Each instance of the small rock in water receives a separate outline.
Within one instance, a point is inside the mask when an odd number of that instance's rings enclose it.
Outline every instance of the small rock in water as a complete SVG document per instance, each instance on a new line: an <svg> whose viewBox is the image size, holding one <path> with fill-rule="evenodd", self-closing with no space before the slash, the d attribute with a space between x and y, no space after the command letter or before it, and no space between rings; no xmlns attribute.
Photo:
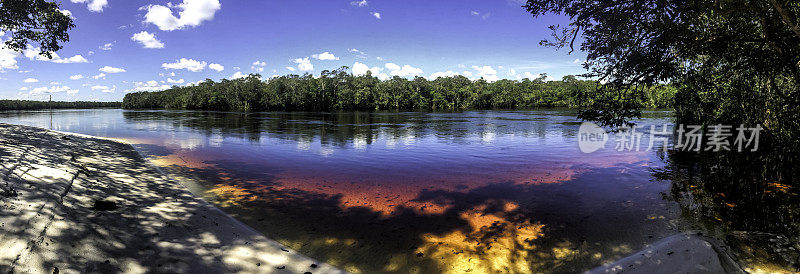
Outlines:
<svg viewBox="0 0 800 274"><path fill-rule="evenodd" d="M315 264L311 264L310 267L312 268L316 268L319 266Z"/></svg>
<svg viewBox="0 0 800 274"><path fill-rule="evenodd" d="M94 204L92 208L92 209L100 211L108 211L117 209L118 207L114 201L95 200Z"/></svg>

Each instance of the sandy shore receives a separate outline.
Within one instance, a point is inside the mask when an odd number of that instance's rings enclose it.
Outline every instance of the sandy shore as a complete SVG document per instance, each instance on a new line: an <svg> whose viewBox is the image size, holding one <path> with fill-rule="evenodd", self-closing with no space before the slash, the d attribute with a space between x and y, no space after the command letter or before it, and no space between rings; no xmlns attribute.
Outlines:
<svg viewBox="0 0 800 274"><path fill-rule="evenodd" d="M252 273L339 273L343 271L299 254L255 231L202 200L195 197L179 183L170 179L145 160L129 145L110 140L56 132L31 127L0 124L0 251L0 271L20 273L83 273L87 272L116 273L176 272L215 273L239 272Z"/></svg>

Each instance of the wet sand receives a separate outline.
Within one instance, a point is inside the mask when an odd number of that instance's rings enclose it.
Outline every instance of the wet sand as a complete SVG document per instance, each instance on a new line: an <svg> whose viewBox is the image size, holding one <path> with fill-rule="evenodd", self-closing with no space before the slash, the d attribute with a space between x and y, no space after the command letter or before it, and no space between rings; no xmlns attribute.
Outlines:
<svg viewBox="0 0 800 274"><path fill-rule="evenodd" d="M79 273L90 272L113 273L187 272L208 273L236 272L253 273L285 272L290 273L339 273L339 269L304 256L268 238L193 195L181 184L169 178L139 155L130 145L110 140L72 134L60 133L32 127L0 124L0 251L0 271L23 273Z"/></svg>

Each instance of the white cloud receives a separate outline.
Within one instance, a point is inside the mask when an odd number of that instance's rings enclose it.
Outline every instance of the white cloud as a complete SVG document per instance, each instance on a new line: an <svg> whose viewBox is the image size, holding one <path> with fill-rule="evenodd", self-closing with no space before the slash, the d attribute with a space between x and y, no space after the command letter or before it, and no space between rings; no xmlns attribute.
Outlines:
<svg viewBox="0 0 800 274"><path fill-rule="evenodd" d="M91 77L96 80L101 79L105 79L106 75L105 73L101 73L99 74Z"/></svg>
<svg viewBox="0 0 800 274"><path fill-rule="evenodd" d="M104 7L108 5L108 4L107 0L71 0L72 3L87 3L87 7L90 11L95 12L102 12Z"/></svg>
<svg viewBox="0 0 800 274"><path fill-rule="evenodd" d="M572 63L576 64L581 63L581 60L579 59L574 59Z"/></svg>
<svg viewBox="0 0 800 274"><path fill-rule="evenodd" d="M106 51L111 50L113 47L115 42L110 42L98 47L100 49Z"/></svg>
<svg viewBox="0 0 800 274"><path fill-rule="evenodd" d="M59 10L61 13L71 18L71 19L75 19L75 17L73 17L72 12L68 10Z"/></svg>
<svg viewBox="0 0 800 274"><path fill-rule="evenodd" d="M73 75L69 77L72 80L79 80L84 78L84 76L80 74L76 74L78 75Z"/></svg>
<svg viewBox="0 0 800 274"><path fill-rule="evenodd" d="M181 84L185 82L185 80L183 79L173 80L172 78L168 78L167 81L168 83L175 84Z"/></svg>
<svg viewBox="0 0 800 274"><path fill-rule="evenodd" d="M155 35L150 33L146 31L142 31L133 35L131 39L141 44L144 48L153 49L164 48L164 44L155 37Z"/></svg>
<svg viewBox="0 0 800 274"><path fill-rule="evenodd" d="M171 87L168 85L162 85L157 82L158 81L152 80L151 81L143 82L134 82L134 88L132 89L126 90L126 92L131 92L152 91L159 91L168 89Z"/></svg>
<svg viewBox="0 0 800 274"><path fill-rule="evenodd" d="M371 13L375 18L380 19L381 19L381 14L377 12L371 12Z"/></svg>
<svg viewBox="0 0 800 274"><path fill-rule="evenodd" d="M99 71L110 74L126 72L126 70L121 68L117 68L108 66L105 66L101 68L100 67Z"/></svg>
<svg viewBox="0 0 800 274"><path fill-rule="evenodd" d="M467 77L472 77L473 75L474 74L470 71L463 71L461 74Z"/></svg>
<svg viewBox="0 0 800 274"><path fill-rule="evenodd" d="M364 7L368 6L368 4L367 0L361 0L359 1L354 1L350 2L351 5L357 7Z"/></svg>
<svg viewBox="0 0 800 274"><path fill-rule="evenodd" d="M477 71L477 76L480 77L484 78L485 80L489 82L493 82L499 80L499 78L497 75L497 71L493 68L490 66L472 66L473 70Z"/></svg>
<svg viewBox="0 0 800 274"><path fill-rule="evenodd" d="M444 72L437 72L432 74L429 78L429 79L433 80L438 78L441 77L451 77L459 75L461 75L457 72L450 71L446 71Z"/></svg>
<svg viewBox="0 0 800 274"><path fill-rule="evenodd" d="M488 19L490 17L491 13L488 13L482 14L479 12L475 11L471 11L470 14L473 16L479 17L484 20Z"/></svg>
<svg viewBox="0 0 800 274"><path fill-rule="evenodd" d="M80 55L76 55L65 59L62 58L57 54L53 52L51 55L52 58L48 58L40 54L41 50L40 48L28 45L26 49L23 50L23 55L31 60L43 61L47 61L57 63L88 63L87 59Z"/></svg>
<svg viewBox="0 0 800 274"><path fill-rule="evenodd" d="M216 12L222 8L219 0L183 0L183 2L177 5L171 4L167 6L153 5L142 7L147 10L144 22L154 24L160 29L166 31L170 31L199 26L204 21L209 21L213 19ZM178 10L178 17L175 16L170 8L174 8Z"/></svg>
<svg viewBox="0 0 800 274"><path fill-rule="evenodd" d="M223 66L219 64L213 63L208 65L209 69L216 70L214 71L220 72L224 70L224 66Z"/></svg>
<svg viewBox="0 0 800 274"><path fill-rule="evenodd" d="M244 74L240 71L238 71L234 73L231 77L231 79L235 79L247 77L249 75L245 74Z"/></svg>
<svg viewBox="0 0 800 274"><path fill-rule="evenodd" d="M13 50L7 48L3 46L0 50L0 73L8 69L17 69L18 67L16 58L20 56L20 53Z"/></svg>
<svg viewBox="0 0 800 274"><path fill-rule="evenodd" d="M74 94L78 93L78 90L73 89L67 86L52 86L48 87L43 87L35 88L29 92L29 94L34 95L38 95L48 93L56 93L65 92L68 94Z"/></svg>
<svg viewBox="0 0 800 274"><path fill-rule="evenodd" d="M292 72L296 70L294 67L287 67L289 66L285 67L287 70L292 71Z"/></svg>
<svg viewBox="0 0 800 274"><path fill-rule="evenodd" d="M116 90L116 86L111 87L100 85L96 85L89 88L94 91L100 91L106 93L112 93Z"/></svg>
<svg viewBox="0 0 800 274"><path fill-rule="evenodd" d="M388 74L382 73L381 74L382 68L376 67L369 68L367 65L359 62L355 62L352 68L353 74L357 76L366 75L368 71L373 76L380 78L378 79L385 80L389 78Z"/></svg>
<svg viewBox="0 0 800 274"><path fill-rule="evenodd" d="M389 70L389 74L393 76L398 76L403 77L420 75L424 72L420 68L416 68L409 65L400 66L393 63L388 63L384 66Z"/></svg>
<svg viewBox="0 0 800 274"><path fill-rule="evenodd" d="M201 71L206 67L207 63L204 61L198 61L191 59L182 58L173 63L163 63L162 66L165 69L185 69L193 72L197 72Z"/></svg>
<svg viewBox="0 0 800 274"><path fill-rule="evenodd" d="M266 66L266 64L264 61L260 61L256 60L258 61L253 62L251 67L251 71L252 70L259 73L264 71L264 66Z"/></svg>
<svg viewBox="0 0 800 274"><path fill-rule="evenodd" d="M22 87L18 89L21 91L26 91L30 88L26 87Z"/></svg>
<svg viewBox="0 0 800 274"><path fill-rule="evenodd" d="M56 59L52 59L52 62L57 63L87 63L89 62L87 59L80 55L76 55L65 59L60 58Z"/></svg>
<svg viewBox="0 0 800 274"><path fill-rule="evenodd" d="M339 58L332 54L328 52L323 52L325 53L315 54L311 56L314 58L320 60L339 60Z"/></svg>
<svg viewBox="0 0 800 274"><path fill-rule="evenodd" d="M293 61L293 62L298 64L298 66L297 66L300 71L310 71L314 70L314 68L310 61L308 57L304 58L298 58Z"/></svg>
<svg viewBox="0 0 800 274"><path fill-rule="evenodd" d="M552 81L556 80L554 78L543 73L541 74L534 74L529 72L525 72L523 75L527 78L531 80L533 80L544 76L545 77L544 80L547 81Z"/></svg>
<svg viewBox="0 0 800 274"><path fill-rule="evenodd" d="M28 78L23 81L25 83L34 83L39 82L39 80L34 78Z"/></svg>

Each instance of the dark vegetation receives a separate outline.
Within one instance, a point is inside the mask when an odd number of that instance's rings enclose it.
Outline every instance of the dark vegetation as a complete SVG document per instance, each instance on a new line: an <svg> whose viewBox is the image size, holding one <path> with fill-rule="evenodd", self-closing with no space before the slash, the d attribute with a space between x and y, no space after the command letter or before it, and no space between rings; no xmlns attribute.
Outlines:
<svg viewBox="0 0 800 274"><path fill-rule="evenodd" d="M580 80L573 76L565 76L561 81L546 81L544 76L536 79L502 80L490 83L482 79L471 80L463 76L445 77L429 80L422 77L411 79L396 77L383 81L370 75L355 76L347 72L347 66L333 71L323 71L320 77L316 78L309 74L281 76L262 81L258 75L218 82L207 80L197 85L173 88L158 92L142 92L126 94L122 107L129 109L177 109L239 111L262 111L269 110L292 111L323 111L346 110L375 111L381 110L398 111L402 110L451 111L475 109L518 109L542 107L575 107L579 105L578 99L586 89L595 89L597 82L588 80ZM671 108L675 89L668 85L653 85L644 89L643 96L636 101L637 106L644 108Z"/></svg>
<svg viewBox="0 0 800 274"><path fill-rule="evenodd" d="M4 42L6 47L17 51L21 51L29 47L31 43L38 46L41 55L52 58L52 53L59 50L63 47L62 44L69 41L69 36L68 31L75 27L72 18L60 11L58 3L41 0L0 0L0 25L4 31L10 32L10 38Z"/></svg>
<svg viewBox="0 0 800 274"><path fill-rule="evenodd" d="M38 101L16 100L0 100L0 111L9 110L28 110L51 109L74 109L97 108L119 108L122 104L119 102L91 102L87 101L65 102L52 102Z"/></svg>
<svg viewBox="0 0 800 274"><path fill-rule="evenodd" d="M572 22L565 26L551 26L553 39L541 41L542 45L573 50L577 47L588 54L585 66L589 75L607 83L585 93L592 100L580 100L580 118L596 121L611 127L627 124L642 112L637 100L646 93L642 88L657 83L668 83L677 88L674 104L677 123L703 125L763 125L759 151L742 153L730 152L689 154L678 152L670 153L669 165L658 177L665 175L674 182L674 195L692 215L707 216L710 221L728 230L785 235L795 243L800 242L800 191L800 96L800 1L772 0L759 1L731 0L692 1L678 0L641 0L621 1L599 0L529 0L523 7L535 17L547 14L557 14L569 17Z"/></svg>

